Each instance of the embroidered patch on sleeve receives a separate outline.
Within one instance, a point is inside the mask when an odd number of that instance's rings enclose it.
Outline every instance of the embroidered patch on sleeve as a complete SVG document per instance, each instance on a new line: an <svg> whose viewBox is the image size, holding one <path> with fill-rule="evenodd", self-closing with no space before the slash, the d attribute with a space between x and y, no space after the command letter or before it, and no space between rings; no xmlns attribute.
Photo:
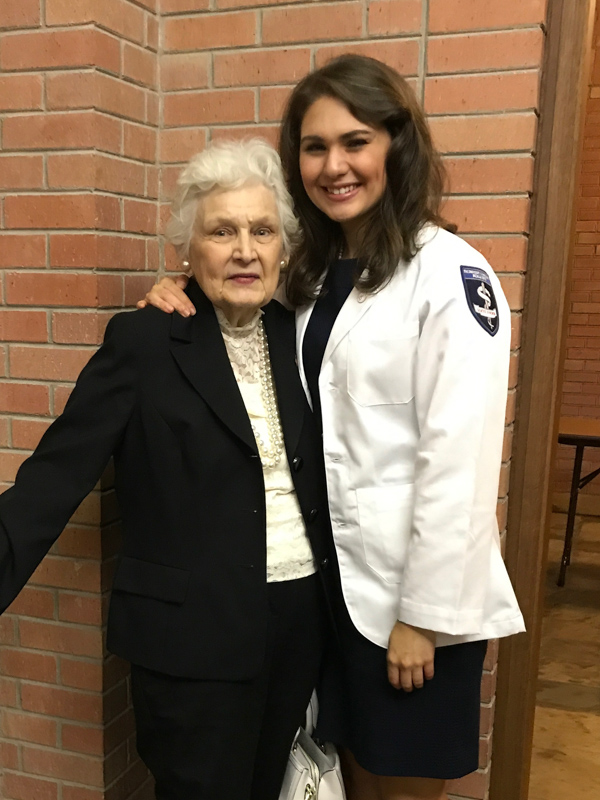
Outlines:
<svg viewBox="0 0 600 800"><path fill-rule="evenodd" d="M473 316L485 331L493 337L499 329L499 321L498 308L492 285L487 273L483 269L467 266L460 266L468 306Z"/></svg>

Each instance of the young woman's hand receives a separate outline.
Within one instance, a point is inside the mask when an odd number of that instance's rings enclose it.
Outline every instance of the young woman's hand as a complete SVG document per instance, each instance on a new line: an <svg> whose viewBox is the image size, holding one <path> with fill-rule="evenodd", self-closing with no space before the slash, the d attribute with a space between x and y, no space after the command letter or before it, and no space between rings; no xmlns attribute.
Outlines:
<svg viewBox="0 0 600 800"><path fill-rule="evenodd" d="M422 688L425 680L433 678L436 634L434 632L414 627L398 621L393 628L389 638L387 657L388 680L394 688L410 692L414 688Z"/></svg>
<svg viewBox="0 0 600 800"><path fill-rule="evenodd" d="M154 285L151 290L147 293L144 300L138 301L136 305L139 309L144 308L148 305L152 305L167 313L172 313L176 311L184 317L188 317L196 313L196 309L184 291L189 281L189 276L181 274L174 279L167 277L163 277L159 283Z"/></svg>

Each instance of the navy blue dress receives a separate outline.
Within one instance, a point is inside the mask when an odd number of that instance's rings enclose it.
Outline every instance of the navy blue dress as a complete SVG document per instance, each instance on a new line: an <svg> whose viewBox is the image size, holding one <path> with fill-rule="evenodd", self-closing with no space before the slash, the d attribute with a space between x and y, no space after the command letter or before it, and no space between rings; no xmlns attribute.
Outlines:
<svg viewBox="0 0 600 800"><path fill-rule="evenodd" d="M479 752L480 686L487 641L480 641L437 648L434 662L435 674L424 686L409 693L393 688L387 678L386 650L362 636L351 621L344 602L339 577L337 573L339 593L335 611L339 638L330 649L318 689L320 709L316 735L323 741L331 741L350 750L359 764L374 775L450 779L461 777L478 768ZM338 314L352 289L356 260L344 259L336 262L329 271L310 318L303 343L303 363L316 417L322 428L318 378L328 339Z"/></svg>

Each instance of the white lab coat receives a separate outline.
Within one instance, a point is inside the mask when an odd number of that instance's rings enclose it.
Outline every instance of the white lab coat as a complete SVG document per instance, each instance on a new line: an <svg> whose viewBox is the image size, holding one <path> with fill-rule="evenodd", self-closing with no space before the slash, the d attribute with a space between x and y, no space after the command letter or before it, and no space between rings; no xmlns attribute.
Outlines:
<svg viewBox="0 0 600 800"><path fill-rule="evenodd" d="M377 293L365 295L353 289L334 324L324 356L319 381L323 422L323 438L331 518L345 601L354 625L368 639L385 648L395 620L437 632L437 646L509 635L524 630L524 623L500 552L496 510L506 405L511 329L510 311L498 280L482 255L456 236L430 225L422 233L423 247L410 263L400 265L391 282ZM496 298L499 327L493 336L478 322L461 277L461 265L485 270ZM297 352L302 381L309 395L302 359L304 337L314 304L297 311Z"/></svg>

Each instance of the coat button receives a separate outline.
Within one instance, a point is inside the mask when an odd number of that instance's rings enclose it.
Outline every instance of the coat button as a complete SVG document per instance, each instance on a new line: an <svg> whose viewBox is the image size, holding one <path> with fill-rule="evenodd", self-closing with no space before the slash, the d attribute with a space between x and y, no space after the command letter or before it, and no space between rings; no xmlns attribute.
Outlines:
<svg viewBox="0 0 600 800"><path fill-rule="evenodd" d="M303 460L301 457L295 456L292 462L293 469L297 472L302 468L303 464Z"/></svg>
<svg viewBox="0 0 600 800"><path fill-rule="evenodd" d="M329 560L328 558L324 558L321 562L320 565L322 569L326 569L327 568L329 564Z"/></svg>
<svg viewBox="0 0 600 800"><path fill-rule="evenodd" d="M308 521L309 523L313 522L316 518L318 514L318 510L317 509L313 509L309 512L308 517Z"/></svg>

